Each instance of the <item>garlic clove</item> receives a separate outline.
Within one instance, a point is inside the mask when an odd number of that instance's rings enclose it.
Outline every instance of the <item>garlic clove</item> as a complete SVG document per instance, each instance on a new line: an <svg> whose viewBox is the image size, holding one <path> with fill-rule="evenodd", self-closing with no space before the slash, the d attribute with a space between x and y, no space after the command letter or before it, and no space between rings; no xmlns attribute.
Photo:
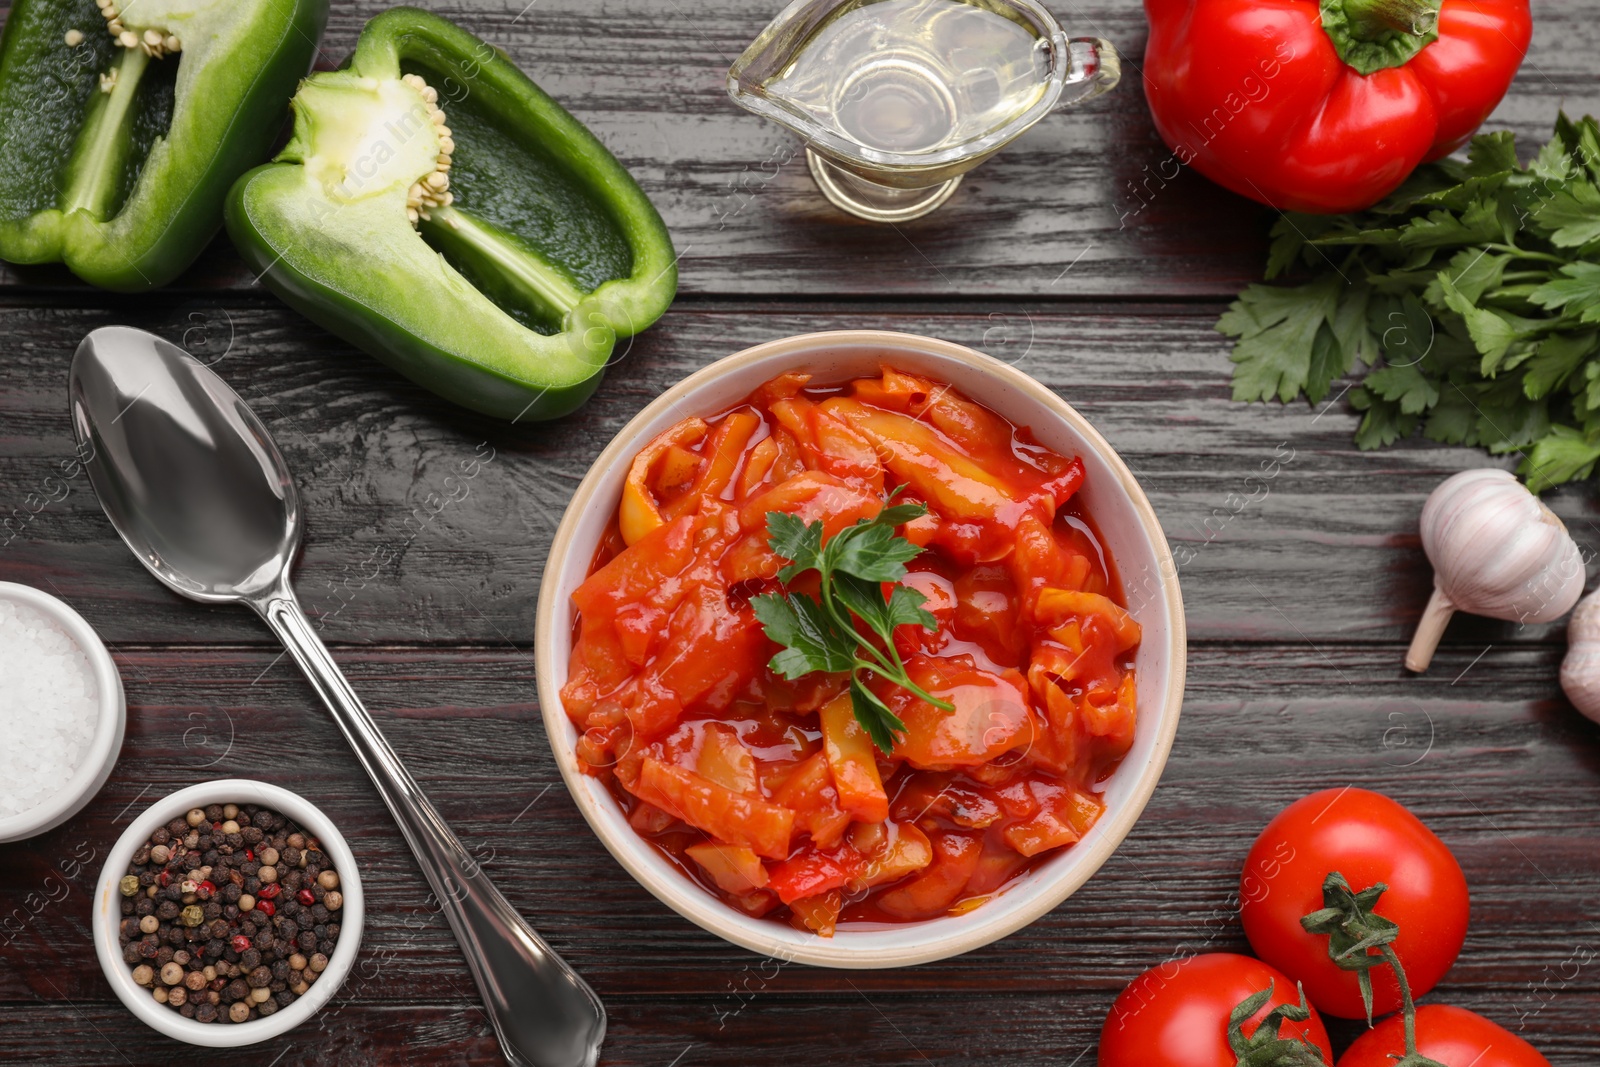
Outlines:
<svg viewBox="0 0 1600 1067"><path fill-rule="evenodd" d="M1419 523L1423 547L1435 569L1435 589L1405 658L1406 668L1418 672L1426 670L1452 613L1457 610L1520 623L1550 622L1569 611L1582 593L1585 575L1580 552L1560 520L1507 470L1488 468L1462 472L1447 479L1429 495Z"/></svg>
<svg viewBox="0 0 1600 1067"><path fill-rule="evenodd" d="M1561 685L1573 705L1589 719L1600 722L1600 590L1580 601L1568 624L1568 649L1561 664L1560 677Z"/></svg>

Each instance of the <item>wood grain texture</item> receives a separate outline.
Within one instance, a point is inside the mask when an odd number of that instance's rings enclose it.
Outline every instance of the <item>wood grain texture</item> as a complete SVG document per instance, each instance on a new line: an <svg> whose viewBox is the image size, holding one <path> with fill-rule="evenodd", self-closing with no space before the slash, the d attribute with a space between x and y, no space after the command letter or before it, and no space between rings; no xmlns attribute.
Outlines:
<svg viewBox="0 0 1600 1067"><path fill-rule="evenodd" d="M1354 451L1348 405L1243 406L1229 400L1227 343L1211 329L1227 298L1260 274L1270 213L1186 173L1167 186L1134 190L1164 157L1138 86L1145 22L1134 0L1050 0L1072 32L1110 37L1125 54L1125 85L1085 107L1056 114L971 176L943 212L892 231L850 221L821 202L787 133L732 106L721 87L727 65L777 8L777 0L451 0L428 4L502 47L607 142L660 206L682 254L679 304L628 348L590 405L557 424L506 427L451 408L279 306L220 239L173 289L133 300L89 290L58 269L0 267L0 574L63 595L111 642L130 700L129 733L113 779L79 818L30 842L0 846L0 1064L169 1065L195 1055L138 1024L113 998L90 950L87 899L101 859L133 813L178 787L216 777L266 776L310 797L338 821L361 856L370 901L361 962L332 1005L299 1032L229 1057L247 1065L500 1064L457 947L397 831L312 692L248 612L199 606L162 591L115 538L73 456L64 389L71 351L87 330L116 321L157 330L213 365L266 420L296 473L310 527L297 586L335 656L439 808L513 901L595 985L612 1013L604 1065L814 1065L822 1062L1091 1067L1098 1028L1116 991L1145 968L1192 951L1245 951L1232 899L1248 843L1282 805L1317 788L1381 787L1433 825L1460 858L1473 891L1472 926L1460 961L1435 998L1479 1010L1530 1039L1559 1067L1600 1059L1600 730L1570 709L1556 684L1563 630L1458 618L1428 675L1406 675L1400 655L1431 584L1414 528L1424 496L1449 472L1492 462L1480 452L1415 443L1376 454ZM894 972L842 972L778 965L720 942L657 904L596 843L561 784L539 722L531 646L540 571L557 521L589 462L628 418L681 376L739 348L790 333L873 326L941 336L1016 363L1080 408L1137 471L1177 552L1193 646L1184 715L1164 780L1130 838L1080 893L1024 932L960 959ZM1600 111L1599 35L1587 0L1536 0L1533 54L1490 126L1542 141L1556 110ZM1547 495L1591 559L1600 547L1600 513L1587 486ZM383 2L338 0L318 65L335 66Z"/></svg>
<svg viewBox="0 0 1600 1067"><path fill-rule="evenodd" d="M1158 961L1194 952L1246 950L1231 902L1243 853L1266 820L1286 802L1318 787L1377 786L1414 808L1456 851L1474 892L1468 947L1438 997L1482 1011L1536 1039L1555 1064L1582 1064L1600 981L1591 961L1600 940L1593 858L1600 853L1600 730L1566 708L1553 681L1556 648L1494 649L1464 672L1404 681L1388 647L1342 647L1334 660L1303 644L1197 646L1177 746L1161 786L1132 836L1085 888L1046 918L999 944L951 961L895 972L847 973L768 963L698 930L649 897L595 842L562 787L539 725L529 655L513 649L341 649L338 659L435 802L513 901L590 980L619 1016L607 1063L648 1062L664 1041L698 1046L688 1063L806 1063L864 1047L893 1063L918 1058L896 1047L895 1025L933 1062L960 1062L988 1038L1005 1063L1062 1063L1092 1044L1108 1003L1125 981ZM32 915L1 917L0 1013L26 1021L40 1001L100 1011L111 994L86 947L88 895L98 862L134 810L199 778L263 775L317 799L362 855L369 914L358 969L328 1011L328 1062L378 1063L351 1032L368 1012L419 1004L443 1015L412 1033L373 1035L377 1051L403 1039L421 1062L455 1062L482 1038L471 986L454 944L387 815L305 683L269 649L117 648L131 707L129 735L114 778L82 817L32 842L0 848L0 902L29 911L30 892L49 902ZM160 1041L115 1013L109 1029L134 1060L159 1054ZM94 1040L78 1028L55 1064ZM948 1005L959 996L964 1020L952 1021ZM829 1009L850 1025L819 1025ZM0 1058L13 1036L0 1026ZM323 1039L311 1026L295 1042Z"/></svg>
<svg viewBox="0 0 1600 1067"><path fill-rule="evenodd" d="M1480 451L1417 444L1378 453L1358 453L1350 444L1356 417L1345 404L1241 405L1229 400L1227 342L1212 330L1218 308L1113 305L1029 310L1003 305L957 313L898 307L680 309L638 338L586 408L553 424L508 427L452 408L276 305L157 297L91 311L69 306L0 306L0 330L15 338L0 407L0 556L0 578L29 582L66 597L112 640L270 640L247 611L197 606L159 587L122 548L83 477L60 481L74 448L63 390L71 351L87 330L114 320L152 328L204 355L264 418L285 453L302 495L309 530L297 584L326 641L531 641L538 581L559 516L594 455L648 400L689 372L744 346L808 330L870 326L933 334L1012 360L1078 407L1124 456L1149 494L1175 549L1193 640L1405 641L1427 599L1431 577L1414 530L1423 497L1446 473L1490 462ZM1524 627L1462 617L1451 625L1446 645L1480 651L1487 643L1559 640L1560 624ZM1548 497L1591 558L1600 540L1593 497L1580 486ZM1151 576L1126 574L1135 605Z"/></svg>
<svg viewBox="0 0 1600 1067"><path fill-rule="evenodd" d="M1114 92L1080 107L1057 112L970 176L948 205L933 215L889 230L843 216L817 194L793 136L735 106L724 92L726 69L780 6L775 0L533 0L446 0L422 5L461 22L507 53L602 138L657 204L681 253L681 289L690 295L1011 296L1101 296L1220 297L1259 277L1270 210L1221 190L1188 170L1169 183L1159 177L1171 155L1150 122L1140 78L1147 29L1138 0L1052 0L1051 7L1071 33L1107 37L1124 55L1124 81ZM1600 49L1600 32L1586 0L1534 0L1535 32L1530 57L1488 127L1515 130L1529 149L1546 139L1559 107L1578 113L1600 109L1592 58ZM336 3L317 64L331 67L349 54L365 20L389 5L375 0ZM176 284L193 289L250 288L253 278L223 239ZM0 285L83 289L61 269L5 268Z"/></svg>

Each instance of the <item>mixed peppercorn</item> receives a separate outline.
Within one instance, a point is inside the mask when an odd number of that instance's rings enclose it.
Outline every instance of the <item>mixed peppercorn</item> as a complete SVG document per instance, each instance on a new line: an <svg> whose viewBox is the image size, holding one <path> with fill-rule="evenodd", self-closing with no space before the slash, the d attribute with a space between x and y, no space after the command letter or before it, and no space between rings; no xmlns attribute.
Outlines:
<svg viewBox="0 0 1600 1067"><path fill-rule="evenodd" d="M243 1022L275 1013L306 993L325 971L338 939L343 901L338 874L317 842L278 813L258 806L227 804L198 808L158 829L134 854L127 873L120 881L122 954L138 984L148 989L155 1000L198 1022Z"/></svg>

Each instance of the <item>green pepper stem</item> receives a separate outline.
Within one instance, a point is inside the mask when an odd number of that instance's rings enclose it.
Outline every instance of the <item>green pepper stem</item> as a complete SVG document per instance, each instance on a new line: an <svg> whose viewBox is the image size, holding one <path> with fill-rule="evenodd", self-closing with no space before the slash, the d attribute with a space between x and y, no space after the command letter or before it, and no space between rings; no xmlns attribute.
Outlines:
<svg viewBox="0 0 1600 1067"><path fill-rule="evenodd" d="M149 57L142 48L123 49L120 61L112 70L115 82L109 94L103 94L91 111L75 152L71 179L62 202L63 215L80 210L102 220L111 209L130 142L128 121L141 77L148 65Z"/></svg>
<svg viewBox="0 0 1600 1067"><path fill-rule="evenodd" d="M429 242L444 251L463 254L488 267L513 289L564 320L587 295L576 287L565 272L533 255L528 249L491 225L454 206L430 209L430 218L422 221L419 226Z"/></svg>

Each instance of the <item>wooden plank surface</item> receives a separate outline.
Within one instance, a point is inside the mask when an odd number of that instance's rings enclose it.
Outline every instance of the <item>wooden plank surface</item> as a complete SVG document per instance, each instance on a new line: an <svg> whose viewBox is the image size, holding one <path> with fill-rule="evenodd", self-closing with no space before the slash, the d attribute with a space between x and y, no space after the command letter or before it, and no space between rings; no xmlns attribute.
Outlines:
<svg viewBox="0 0 1600 1067"><path fill-rule="evenodd" d="M371 901L359 971L313 1025L232 1057L242 1064L501 1063L455 945L393 825L312 693L247 612L196 605L160 590L117 541L72 458L64 379L73 346L92 327L118 321L161 331L217 367L269 423L297 476L310 526L298 587L340 662L439 807L517 905L594 984L612 1013L603 1064L983 1063L1090 1067L1099 1024L1114 994L1139 971L1185 952L1246 948L1229 897L1253 835L1283 804L1317 788L1357 784L1389 791L1433 825L1461 859L1473 891L1472 928L1460 962L1436 996L1488 1014L1536 1043L1557 1067L1593 1063L1600 1054L1600 730L1568 707L1556 683L1563 631L1459 618L1429 675L1407 676L1398 663L1431 581L1414 529L1424 495L1448 472L1492 462L1478 452L1416 444L1380 453L1355 452L1348 405L1243 406L1229 400L1227 345L1211 328L1228 297L1260 272L1270 214L1187 174L1143 199L1132 191L1164 157L1138 87L1145 22L1131 0L1051 0L1071 32L1110 37L1126 56L1125 84L1097 102L1055 115L971 176L943 212L892 231L850 221L823 205L786 133L733 107L721 86L728 63L778 7L776 0L454 0L430 4L506 50L607 142L660 206L682 254L679 304L630 348L588 408L556 425L506 427L450 408L279 306L220 240L173 289L133 300L92 291L56 269L0 267L0 575L63 595L110 640L130 695L129 735L114 777L81 817L28 843L0 847L0 1063L170 1065L194 1054L139 1025L114 1000L88 946L88 885L121 826L150 799L208 777L268 775L322 804L360 850ZM682 375L738 348L789 333L873 326L943 336L1016 363L1084 411L1138 473L1177 551L1193 647L1183 722L1163 783L1129 840L1079 894L1022 933L959 959L896 972L838 972L771 964L700 931L656 903L596 843L561 786L539 722L530 647L540 572L557 519L592 458L633 413ZM1534 53L1490 125L1542 141L1556 110L1600 111L1600 33L1586 0L1536 0ZM381 2L337 0L319 66L336 65ZM1600 542L1592 488L1547 495L1592 560ZM466 496L447 501L444 476L476 459Z"/></svg>
<svg viewBox="0 0 1600 1067"><path fill-rule="evenodd" d="M954 1062L1006 1018L1029 1034L1008 1062L1049 1063L1091 1045L1110 1000L1123 983L1154 962L1195 951L1246 949L1230 904L1244 850L1271 814L1307 790L1352 785L1382 787L1429 821L1459 856L1473 890L1472 934L1441 995L1535 1034L1553 1062L1592 1045L1592 1011L1600 986L1591 968L1562 967L1573 953L1596 945L1594 857L1600 853L1600 729L1565 708L1553 680L1557 648L1500 649L1434 677L1405 681L1389 647L1342 648L1335 661L1305 644L1197 646L1174 762L1136 831L1089 885L1044 919L999 944L957 959L903 971L850 973L767 964L683 922L642 890L597 845L563 790L539 725L529 654L502 648L377 648L340 650L339 661L438 806L512 899L618 1011L621 1039L606 1062L646 1063L664 1040L705 1046L689 1063L803 1063L858 1047L858 1037L891 1062L910 1062L874 1002L935 1062ZM102 1007L111 995L97 967L83 959L94 864L140 804L197 779L262 774L317 799L361 853L369 905L361 962L327 1027L291 1035L298 1050L330 1033L330 1052L351 1039L345 1014L416 1005L450 1008L439 1021L404 1036L419 1062L456 1062L458 1043L484 1040L459 954L387 815L306 684L267 648L117 648L130 699L130 732L115 777L82 817L25 845L6 847L0 899L20 904L32 890L56 899L8 930L0 956L0 1004L8 1017L39 1001ZM124 1018L112 1030L132 1063L158 1062L173 1049ZM76 1028L47 1035L45 1062L69 1063L89 1035ZM970 1019L951 1027L949 998L977 995ZM818 1026L824 1006L841 1012L852 1028ZM0 1058L13 1038L16 1027L0 1027ZM1522 802L1528 783L1538 782L1538 804Z"/></svg>
<svg viewBox="0 0 1600 1067"><path fill-rule="evenodd" d="M216 369L261 413L283 449L303 495L309 533L297 585L329 641L531 641L538 581L558 517L595 454L646 401L689 372L741 347L793 333L845 327L885 328L940 336L1016 362L1078 407L1126 458L1153 501L1179 561L1192 639L1407 640L1432 584L1414 529L1424 495L1446 474L1487 461L1480 452L1427 445L1363 454L1350 445L1356 417L1344 404L1242 405L1229 400L1227 342L1212 330L1219 307L1113 305L1029 313L1008 309L937 313L928 308L685 308L637 338L588 407L557 424L510 427L455 410L269 301L219 305L158 297L93 311L67 306L0 306L0 330L16 338L0 403L0 524L0 569L66 597L112 640L270 640L248 612L195 605L157 586L121 546L83 477L59 479L74 449L63 380L73 347L90 328L113 321L143 325L217 358ZM1452 626L1446 641L1465 647L1560 638L1560 625L1522 627L1463 618ZM1579 487L1548 496L1592 559L1600 540L1591 494ZM475 479L445 484L464 461L478 465ZM1312 577L1328 596L1302 595ZM1132 596L1146 576L1126 575Z"/></svg>
<svg viewBox="0 0 1600 1067"><path fill-rule="evenodd" d="M1211 297L1229 295L1260 275L1270 212L1224 192L1187 170L1171 183L1158 178L1171 154L1151 125L1140 82L1146 29L1137 0L1056 0L1050 5L1071 33L1109 38L1124 55L1124 81L1114 92L1080 107L1056 112L970 176L945 209L891 230L847 218L818 197L792 135L732 105L724 89L726 69L781 5L774 0L447 0L423 5L460 21L505 51L590 127L632 171L663 214L681 254L681 290L688 295L1009 296L1035 298L1116 296ZM1600 110L1593 58L1600 50L1600 29L1588 0L1533 0L1535 32L1530 58L1489 127L1516 130L1529 151L1547 137L1558 107L1577 113ZM388 5L378 0L335 2L318 65L333 66L350 53L364 21ZM202 289L251 287L252 278L223 241L177 284ZM60 269L6 267L0 285L84 289Z"/></svg>

